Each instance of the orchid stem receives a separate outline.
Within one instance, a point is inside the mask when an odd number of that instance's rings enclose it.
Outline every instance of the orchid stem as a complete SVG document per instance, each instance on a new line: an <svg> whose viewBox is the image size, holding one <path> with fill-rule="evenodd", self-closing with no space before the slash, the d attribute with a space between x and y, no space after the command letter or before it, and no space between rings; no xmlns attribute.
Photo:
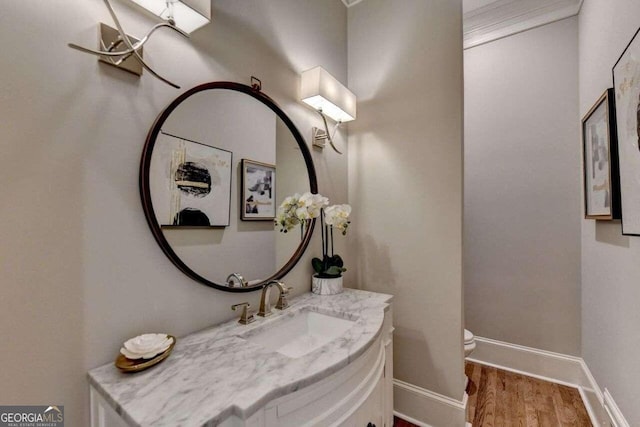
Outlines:
<svg viewBox="0 0 640 427"><path fill-rule="evenodd" d="M326 255L325 246L325 236L326 232L324 222L324 213L322 209L321 210L320 214L321 224L322 242L322 246L323 260Z"/></svg>
<svg viewBox="0 0 640 427"><path fill-rule="evenodd" d="M333 226L331 226L331 255L333 258L334 254L334 248L333 231Z"/></svg>

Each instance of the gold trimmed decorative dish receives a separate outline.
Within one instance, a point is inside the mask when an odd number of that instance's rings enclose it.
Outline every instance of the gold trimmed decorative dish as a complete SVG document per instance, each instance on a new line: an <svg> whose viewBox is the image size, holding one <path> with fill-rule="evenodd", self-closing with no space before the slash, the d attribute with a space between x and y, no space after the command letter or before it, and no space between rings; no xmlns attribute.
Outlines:
<svg viewBox="0 0 640 427"><path fill-rule="evenodd" d="M150 359L145 359L141 358L136 360L126 358L123 354L119 354L115 362L115 366L123 372L130 373L140 372L141 371L149 368L163 361L169 356L176 344L176 338L171 335L167 335L168 338L172 338L173 341L169 347L163 352Z"/></svg>

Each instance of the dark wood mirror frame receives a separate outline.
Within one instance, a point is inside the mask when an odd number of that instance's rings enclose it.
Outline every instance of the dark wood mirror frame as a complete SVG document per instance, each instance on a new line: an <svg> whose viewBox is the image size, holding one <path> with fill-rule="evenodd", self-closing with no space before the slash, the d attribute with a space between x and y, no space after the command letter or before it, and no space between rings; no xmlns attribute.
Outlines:
<svg viewBox="0 0 640 427"><path fill-rule="evenodd" d="M156 119L148 134L142 154L139 179L139 185L142 204L146 219L154 237L162 250L178 269L192 279L203 284L219 290L231 292L248 292L261 289L267 281L280 279L288 273L297 263L309 244L315 225L315 219L311 220L299 245L288 262L270 277L259 283L246 287L231 287L213 282L195 272L184 263L172 248L165 237L157 220L151 199L149 177L151 159L156 141L163 125L173 111L184 101L194 94L209 90L222 89L240 92L250 96L267 106L285 123L297 142L303 156L307 169L309 179L310 193L318 193L316 172L309 149L301 134L292 121L274 101L259 90L240 83L220 81L201 84L187 91L179 96L166 107Z"/></svg>

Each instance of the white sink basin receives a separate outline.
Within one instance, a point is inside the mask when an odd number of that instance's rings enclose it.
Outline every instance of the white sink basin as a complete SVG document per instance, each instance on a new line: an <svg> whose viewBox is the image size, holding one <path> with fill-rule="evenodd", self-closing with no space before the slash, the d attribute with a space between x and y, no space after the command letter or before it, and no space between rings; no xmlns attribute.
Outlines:
<svg viewBox="0 0 640 427"><path fill-rule="evenodd" d="M240 336L246 340L260 345L271 351L277 352L291 358L297 358L305 355L321 347L342 335L354 325L356 321L348 320L343 318L308 310L302 310L294 315L278 319L262 328Z"/></svg>

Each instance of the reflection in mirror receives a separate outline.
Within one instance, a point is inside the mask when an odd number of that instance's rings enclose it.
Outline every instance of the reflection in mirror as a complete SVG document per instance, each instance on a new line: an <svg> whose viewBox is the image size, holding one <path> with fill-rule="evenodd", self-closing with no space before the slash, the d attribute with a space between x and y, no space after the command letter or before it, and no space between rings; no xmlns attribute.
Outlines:
<svg viewBox="0 0 640 427"><path fill-rule="evenodd" d="M271 278L292 260L292 255L299 257L310 236L303 236L299 233L280 233L274 224L275 211L287 195L315 190L315 176L306 145L301 148L299 132L290 126L263 101L240 91L216 88L193 93L176 106L164 120L156 122L157 134L154 145L147 142L143 159L149 154L148 179L149 196L158 229L171 250L187 268L216 287L227 287L227 276L235 272L240 273L251 287ZM243 180L246 194L243 199ZM245 159L245 176L242 167Z"/></svg>

